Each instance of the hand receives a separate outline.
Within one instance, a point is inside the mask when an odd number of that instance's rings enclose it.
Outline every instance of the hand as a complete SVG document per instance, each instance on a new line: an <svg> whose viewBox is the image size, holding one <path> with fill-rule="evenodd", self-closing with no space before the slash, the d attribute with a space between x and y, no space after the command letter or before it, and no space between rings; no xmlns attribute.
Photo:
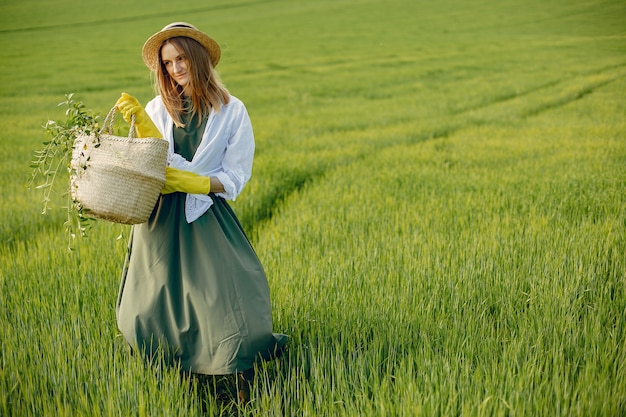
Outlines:
<svg viewBox="0 0 626 417"><path fill-rule="evenodd" d="M170 167L166 167L166 182L160 194L170 194L176 192L182 192L190 194L203 194L208 195L211 189L210 177L202 176L195 173Z"/></svg>
<svg viewBox="0 0 626 417"><path fill-rule="evenodd" d="M127 123L131 123L132 115L135 115L135 129L137 133L137 137L163 138L161 134L136 98L126 93L122 93L115 105L121 113Z"/></svg>

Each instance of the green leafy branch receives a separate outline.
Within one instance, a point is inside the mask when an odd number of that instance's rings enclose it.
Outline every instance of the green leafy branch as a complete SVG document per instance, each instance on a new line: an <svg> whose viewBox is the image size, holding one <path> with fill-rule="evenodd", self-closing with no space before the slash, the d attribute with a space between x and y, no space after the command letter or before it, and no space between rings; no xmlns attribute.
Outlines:
<svg viewBox="0 0 626 417"><path fill-rule="evenodd" d="M69 241L68 248L72 247L71 243L78 233L84 237L93 219L87 216L87 209L83 208L78 202L73 199L70 191L72 170L70 163L72 156L75 138L82 134L88 135L99 132L99 116L92 111L87 109L83 103L74 99L74 92L65 95L65 100L57 105L67 107L65 113L66 118L62 120L49 120L42 126L46 134L46 139L43 143L43 148L34 153L35 158L30 165L32 172L31 177L28 182L28 186L43 190L43 207L42 214L46 214L50 208L51 199L54 184L59 180L59 176L69 174L69 176L64 178L67 182L67 186L63 195L67 198L67 220L64 225L67 232Z"/></svg>

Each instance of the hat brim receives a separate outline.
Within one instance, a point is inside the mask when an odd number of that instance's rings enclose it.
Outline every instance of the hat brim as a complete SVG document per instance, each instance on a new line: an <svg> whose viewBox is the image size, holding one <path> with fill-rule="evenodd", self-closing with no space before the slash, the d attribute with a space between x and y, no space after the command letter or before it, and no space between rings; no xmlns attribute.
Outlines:
<svg viewBox="0 0 626 417"><path fill-rule="evenodd" d="M212 66L217 66L221 55L221 50L219 45L214 39L200 31L191 27L187 27L175 26L176 27L167 28L160 31L151 36L144 44L142 51L142 57L145 64L150 70L156 72L159 67L159 57L161 46L165 40L175 37L187 37L195 40L203 46L209 54Z"/></svg>

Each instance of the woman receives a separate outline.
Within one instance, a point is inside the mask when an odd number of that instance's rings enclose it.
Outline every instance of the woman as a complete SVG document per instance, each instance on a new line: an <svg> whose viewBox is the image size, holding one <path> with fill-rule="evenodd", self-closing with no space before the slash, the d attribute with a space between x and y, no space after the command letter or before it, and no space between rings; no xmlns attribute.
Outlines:
<svg viewBox="0 0 626 417"><path fill-rule="evenodd" d="M116 105L128 122L134 114L138 137L164 137L170 144L166 182L159 200L148 222L133 226L117 304L117 324L128 342L150 359L161 353L166 362L180 366L183 371L199 374L219 375L239 373L244 390L239 396L247 397L255 358L272 358L282 350L288 336L273 333L268 284L263 269L238 220L224 199L235 199L250 178L254 149L253 131L245 106L224 87L214 69L220 58L220 47L213 39L188 23L178 22L166 26L147 40L142 51L143 61L155 75L159 94L143 108L135 98L123 92Z"/></svg>

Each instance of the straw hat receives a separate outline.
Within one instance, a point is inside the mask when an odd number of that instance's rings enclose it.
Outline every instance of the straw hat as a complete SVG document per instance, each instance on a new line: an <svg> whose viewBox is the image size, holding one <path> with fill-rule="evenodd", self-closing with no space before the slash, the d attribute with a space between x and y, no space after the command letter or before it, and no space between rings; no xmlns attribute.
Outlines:
<svg viewBox="0 0 626 417"><path fill-rule="evenodd" d="M194 26L185 22L176 22L167 25L160 31L151 36L145 43L142 50L142 54L143 60L147 67L152 71L157 71L159 66L159 55L161 47L164 41L171 38L183 36L193 39L200 43L208 52L211 60L211 64L215 67L219 61L221 54L221 50L218 44L214 39L200 31Z"/></svg>

